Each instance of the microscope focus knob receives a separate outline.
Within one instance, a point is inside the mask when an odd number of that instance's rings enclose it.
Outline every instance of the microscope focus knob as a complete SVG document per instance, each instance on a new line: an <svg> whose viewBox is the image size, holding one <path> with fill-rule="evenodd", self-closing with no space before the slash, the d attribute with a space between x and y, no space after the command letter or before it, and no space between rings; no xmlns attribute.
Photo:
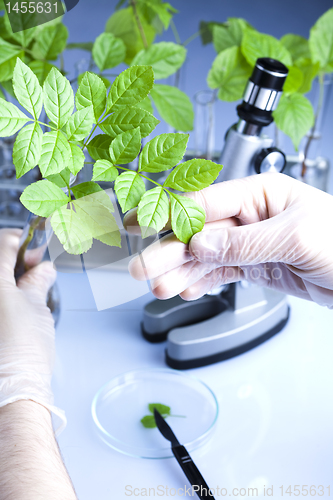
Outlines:
<svg viewBox="0 0 333 500"><path fill-rule="evenodd" d="M285 155L282 151L277 148L273 147L269 147L262 150L257 156L255 160L255 170L258 174L270 171L277 172L281 173L285 167L286 163L286 159Z"/></svg>

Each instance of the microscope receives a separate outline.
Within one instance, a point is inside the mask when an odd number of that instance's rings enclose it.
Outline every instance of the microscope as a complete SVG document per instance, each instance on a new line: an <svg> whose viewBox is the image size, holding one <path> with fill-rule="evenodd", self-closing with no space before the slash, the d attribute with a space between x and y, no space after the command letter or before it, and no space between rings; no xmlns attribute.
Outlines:
<svg viewBox="0 0 333 500"><path fill-rule="evenodd" d="M142 327L143 336L150 342L167 341L166 352L166 361L169 366L176 369L190 369L222 361L243 353L257 346L279 332L287 323L289 316L289 308L285 294L273 290L253 285L245 281L225 285L194 301L184 301L178 296L165 301L155 300L145 306ZM272 113L277 107L288 72L287 68L279 61L269 58L259 58L245 89L242 103L237 108L239 121L227 131L220 162L224 166L216 182L239 178L270 171L282 172L286 163L286 158L282 151L273 146L273 140L262 133L263 128L274 122Z"/></svg>

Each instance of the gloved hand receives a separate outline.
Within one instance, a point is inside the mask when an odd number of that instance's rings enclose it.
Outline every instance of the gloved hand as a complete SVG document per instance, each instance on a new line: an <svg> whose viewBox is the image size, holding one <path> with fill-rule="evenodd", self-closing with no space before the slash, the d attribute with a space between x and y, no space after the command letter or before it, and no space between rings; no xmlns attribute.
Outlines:
<svg viewBox="0 0 333 500"><path fill-rule="evenodd" d="M44 406L56 415L62 423L60 431L66 424L66 419L63 411L53 406L53 396L51 388L51 381L55 352L55 332L53 319L50 311L46 304L46 297L49 289L55 281L56 273L51 263L47 262L42 263L25 273L16 284L14 276L14 269L16 261L21 231L15 230L1 229L0 234L0 399L0 407L19 400L30 399Z"/></svg>
<svg viewBox="0 0 333 500"><path fill-rule="evenodd" d="M186 300L194 300L220 285L244 279L262 286L273 288L282 292L315 301L319 304L333 308L333 233L331 219L333 215L333 197L283 174L266 173L246 178L229 181L213 185L201 191L188 194L206 210L206 223L203 231L194 235L188 245L178 242L174 235L169 235L156 242L130 262L129 269L132 276L139 280L150 279L154 295L163 300L179 294ZM136 231L136 210L126 216L124 224L132 232Z"/></svg>

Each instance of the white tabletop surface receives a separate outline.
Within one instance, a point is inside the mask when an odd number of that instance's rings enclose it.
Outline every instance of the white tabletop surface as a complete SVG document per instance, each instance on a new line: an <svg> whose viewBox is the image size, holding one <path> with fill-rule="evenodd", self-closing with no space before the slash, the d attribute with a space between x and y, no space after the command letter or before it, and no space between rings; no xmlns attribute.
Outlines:
<svg viewBox="0 0 333 500"><path fill-rule="evenodd" d="M290 497L285 491L291 484L291 492L299 485L317 486L312 492L320 496L323 485L324 497L328 496L330 485L333 496L332 464L333 458L333 362L333 312L309 302L290 297L291 316L288 324L283 331L265 343L249 352L224 362L188 371L209 385L219 400L220 412L215 432L207 446L193 452L192 456L211 488L215 489L217 499L223 496L241 496L235 488L258 487L259 498L273 491L273 497L281 497L280 485L284 487L284 497ZM60 274L58 279L62 300L62 312L57 331L57 359L53 382L56 405L65 410L69 423L59 438L60 449L80 500L101 500L149 497L191 498L185 492L175 495L175 490L189 485L175 459L155 460L141 459L123 455L103 444L95 433L91 412L91 402L98 388L118 374L136 369L165 367L163 344L150 344L143 339L140 332L143 305L152 299L150 292L137 299L113 308L97 311L92 289L93 281L89 282L86 274ZM114 285L115 295L122 290L129 290L134 284L128 274L104 273L102 277Z"/></svg>

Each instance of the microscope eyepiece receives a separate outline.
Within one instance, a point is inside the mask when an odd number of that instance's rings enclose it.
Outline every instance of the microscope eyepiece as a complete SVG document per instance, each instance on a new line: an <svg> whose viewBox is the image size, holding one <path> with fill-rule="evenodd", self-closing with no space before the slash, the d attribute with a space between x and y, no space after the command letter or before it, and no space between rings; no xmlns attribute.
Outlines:
<svg viewBox="0 0 333 500"><path fill-rule="evenodd" d="M288 74L288 68L280 62L271 58L258 58L255 67L246 87L243 98L242 104L237 107L238 114L241 119L240 127L242 127L241 133L248 133L247 130L253 130L253 126L260 128L269 125L273 120L272 113L276 108L282 93L283 86Z"/></svg>

